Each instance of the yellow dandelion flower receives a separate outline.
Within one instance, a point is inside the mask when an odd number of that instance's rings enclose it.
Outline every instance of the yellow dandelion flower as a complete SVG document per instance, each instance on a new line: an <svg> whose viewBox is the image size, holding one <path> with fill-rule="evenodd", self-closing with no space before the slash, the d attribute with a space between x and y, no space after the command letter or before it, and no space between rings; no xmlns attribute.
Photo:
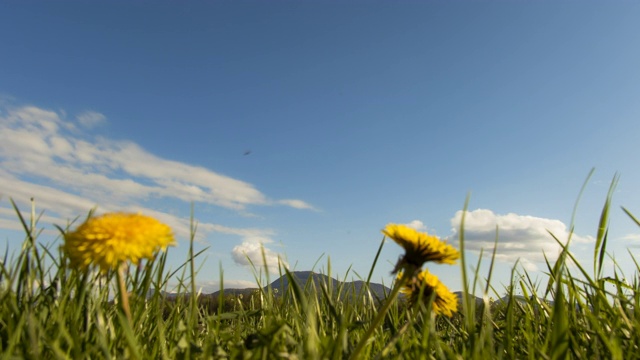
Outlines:
<svg viewBox="0 0 640 360"><path fill-rule="evenodd" d="M428 299L435 293L435 297L432 306L432 310L437 314L441 314L450 317L457 311L458 305L458 297L447 288L435 275L431 274L428 270L424 270L415 276L405 285L401 291L408 296L410 304L414 304L421 300ZM400 272L398 279L403 275Z"/></svg>
<svg viewBox="0 0 640 360"><path fill-rule="evenodd" d="M433 261L439 263L453 264L461 256L455 248L439 239L438 237L419 232L414 229L404 225L393 224L389 224L382 232L393 240L405 249L405 254L398 263L394 272L396 272L406 264L410 264L419 269L426 261Z"/></svg>
<svg viewBox="0 0 640 360"><path fill-rule="evenodd" d="M137 264L141 258L151 259L158 250L165 250L167 246L175 245L175 240L171 228L155 219L150 217L137 214L121 213L109 213L104 215L90 218L78 227L75 231L68 233L64 236L65 242L62 248L68 256L72 266L85 270L92 265L98 265L103 272L116 268L121 263L128 261Z"/></svg>

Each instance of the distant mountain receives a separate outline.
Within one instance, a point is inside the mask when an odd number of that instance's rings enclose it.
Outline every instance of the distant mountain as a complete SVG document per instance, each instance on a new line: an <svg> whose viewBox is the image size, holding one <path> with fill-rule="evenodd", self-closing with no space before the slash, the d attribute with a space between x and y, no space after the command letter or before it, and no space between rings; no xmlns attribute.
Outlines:
<svg viewBox="0 0 640 360"><path fill-rule="evenodd" d="M364 294L366 282L361 280L348 282L342 282L328 276L310 271L296 271L291 273L293 279L301 289L308 289L313 285L320 295L322 292L321 287L323 284L332 289L333 293L340 290L343 297L358 297ZM288 276L284 275L263 288L266 291L269 285L277 296L284 294L289 290L290 280ZM388 287L375 283L369 283L369 289L372 296L377 299L383 299L392 291ZM248 288L246 289L223 289L224 295L249 295L259 288ZM218 297L221 291L218 291L205 296L214 297Z"/></svg>
<svg viewBox="0 0 640 360"><path fill-rule="evenodd" d="M533 295L528 298L521 295L513 295L513 299L524 305L525 304L532 303L536 303L532 301L536 298ZM545 303L549 306L553 306L555 301L551 300L546 300L542 298L538 297L538 299L537 299L539 303ZM509 301L509 295L506 295L501 298L495 301L500 303L507 304Z"/></svg>
<svg viewBox="0 0 640 360"><path fill-rule="evenodd" d="M480 305L484 303L484 301L482 298L475 296L471 294L468 294L468 298L472 301L475 301L476 306ZM463 300L463 292L461 291L457 291L453 293L458 297L458 299L460 304L462 304Z"/></svg>
<svg viewBox="0 0 640 360"><path fill-rule="evenodd" d="M366 282L361 280L343 282L319 273L311 271L295 271L290 273L295 281L301 289L310 289L313 284L319 295L322 294L321 286L324 284L331 289L334 294L340 290L343 299L348 298L356 298L363 295L366 287ZM280 296L287 293L291 281L287 275L284 275L275 280L268 286L262 288L266 292L269 286L273 290L276 296ZM249 296L259 288L228 288L207 294L202 294L201 297L217 298L222 291L227 295L239 296L237 295ZM382 300L386 298L391 291L390 288L378 283L369 283L369 289L374 299ZM477 305L483 305L483 299L479 297L469 294L469 299ZM463 295L463 291L457 291L453 293L458 297L460 305L462 303ZM176 297L176 294L162 291L163 295L167 298L172 299ZM154 290L149 290L148 296L152 295ZM398 298L404 298L404 294L400 293ZM498 300L496 301L506 301L506 297ZM522 302L524 298L516 296Z"/></svg>
<svg viewBox="0 0 640 360"><path fill-rule="evenodd" d="M159 292L161 297L168 299L175 299L177 295L176 293L167 292L162 290L160 291ZM147 299L153 297L156 293L157 291L154 289L149 289L146 296Z"/></svg>

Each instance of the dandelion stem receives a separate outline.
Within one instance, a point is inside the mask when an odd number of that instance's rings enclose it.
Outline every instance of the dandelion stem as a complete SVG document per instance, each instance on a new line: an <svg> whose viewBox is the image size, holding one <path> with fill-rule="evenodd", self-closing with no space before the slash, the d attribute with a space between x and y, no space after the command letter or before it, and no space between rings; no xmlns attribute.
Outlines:
<svg viewBox="0 0 640 360"><path fill-rule="evenodd" d="M400 290L411 278L414 274L416 270L414 266L409 264L404 266L411 269L404 269L402 278L395 283L394 287L380 310L378 312L367 331L360 340L350 358L351 359L359 359L360 354L378 326L382 323L391 305L395 300Z"/></svg>
<svg viewBox="0 0 640 360"><path fill-rule="evenodd" d="M132 323L132 318L130 310L128 293L126 289L125 278L125 272L127 265L123 262L118 268L116 275L117 279L120 298L121 307L127 318L130 324Z"/></svg>

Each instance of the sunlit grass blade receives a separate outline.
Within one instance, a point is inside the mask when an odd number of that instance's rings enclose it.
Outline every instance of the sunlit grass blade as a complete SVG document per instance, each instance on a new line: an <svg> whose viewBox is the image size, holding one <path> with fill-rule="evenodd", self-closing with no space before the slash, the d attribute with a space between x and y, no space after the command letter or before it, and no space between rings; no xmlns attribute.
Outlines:
<svg viewBox="0 0 640 360"><path fill-rule="evenodd" d="M556 288L554 296L553 317L553 325L551 329L549 352L551 360L563 360L568 358L569 350L569 327L566 301L563 293L562 274L559 275L555 284Z"/></svg>
<svg viewBox="0 0 640 360"><path fill-rule="evenodd" d="M613 178L610 185L599 221L595 247L594 248L594 275L596 279L602 276L602 267L606 250L606 244L608 231L607 231L609 220L609 215L613 194L619 180L619 176L617 173Z"/></svg>
<svg viewBox="0 0 640 360"><path fill-rule="evenodd" d="M465 238L465 215L470 201L467 196L459 232L462 269L462 308L450 318L433 313L435 293L410 307L398 293L403 281L396 279L379 300L373 289L376 266L383 257L384 238L377 248L372 264L362 276L350 266L338 281L333 278L335 256L327 257L326 269L312 275L306 283L301 283L297 273L279 262L281 289L271 289L274 266L267 264L264 249L261 264L253 269L257 288L239 292L225 291L225 274L221 262L218 275L220 288L218 297L198 293L201 285L197 280L200 257L207 249L197 252L194 243L197 226L192 211L190 245L177 269L170 269L166 251L119 274L113 270L104 273L73 268L64 251L55 250L73 221L58 229L61 236L45 246L38 237L43 230L38 222L41 216L31 207L30 218L16 211L16 222L25 234L13 256L8 245L0 262L0 359L29 358L135 358L332 359L411 359L416 358L457 359L563 359L568 358L607 359L640 358L640 268L633 251L629 250L629 261L606 252L613 239L611 197L617 178L616 174L599 220L597 241L594 245L594 270L590 271L590 261L581 263L580 252L572 253L569 246L584 247L583 243L572 244L576 203L567 239L548 233L560 250L558 254L544 253L546 274L529 271L519 262L512 264L509 282L502 291L495 283L502 249L497 247L501 229L496 228L494 245L486 277L480 271L485 252L465 252L470 237ZM122 302L115 287L118 274L125 281L124 291L130 295L131 319L119 308ZM468 255L480 257L467 269ZM640 227L639 220L623 207L623 211ZM482 302L471 295L482 290ZM623 273L630 265L634 274ZM358 282L347 282L355 274ZM611 262L612 269L603 269Z"/></svg>
<svg viewBox="0 0 640 360"><path fill-rule="evenodd" d="M384 235L383 237L377 251L372 264L370 268L369 274L368 274L366 282L367 286L368 286L370 282L372 277L378 260L384 246L386 237Z"/></svg>
<svg viewBox="0 0 640 360"><path fill-rule="evenodd" d="M633 215L629 210L624 207L622 207L622 209L636 224L636 225L640 226L640 220Z"/></svg>

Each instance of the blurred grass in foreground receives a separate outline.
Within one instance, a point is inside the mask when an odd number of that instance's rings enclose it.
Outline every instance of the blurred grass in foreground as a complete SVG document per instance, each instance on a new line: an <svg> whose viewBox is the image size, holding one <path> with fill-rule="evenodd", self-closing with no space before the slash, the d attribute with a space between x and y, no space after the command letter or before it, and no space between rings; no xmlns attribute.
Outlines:
<svg viewBox="0 0 640 360"><path fill-rule="evenodd" d="M461 226L460 257L464 290L458 311L450 318L431 311L435 293L425 302L410 305L401 298L390 297L381 303L371 293L356 298L345 295L350 289L336 289L329 283L298 284L288 269L281 267L281 276L288 276L290 286L285 289L274 289L261 283L263 278L256 274L257 290L245 297L221 294L215 303L201 301L196 292L195 277L199 253L193 251L195 224L192 229L190 250L183 265L173 271L166 268L166 252L121 271L81 271L71 266L69 258L60 249L38 243L38 216L32 207L30 219L25 219L12 202L25 233L22 249L12 255L5 251L0 268L0 359L79 359L83 358L180 359L202 358L265 359L423 358L464 359L517 358L540 359L623 359L640 358L640 281L637 260L635 274L622 274L615 265L612 276L603 277L612 194L617 182L615 176L604 204L594 247L594 268L586 270L569 251L570 239L556 239L563 251L555 262L547 261L548 278L542 294L526 273L517 277L514 266L511 284L504 289L491 288L491 274L468 273L464 253L464 218ZM481 280L486 284L478 302L471 292ZM177 289L168 289L169 278L178 280ZM130 313L122 307L123 288ZM630 211L623 209L639 227L640 222ZM376 265L384 239L371 267L370 275ZM62 237L70 232L70 225L60 229ZM122 276L123 287L115 286L117 276ZM523 296L514 296L515 287L521 288ZM490 301L491 297L499 298L506 291L504 300ZM164 294L169 290L177 291L170 298ZM490 266L493 270L494 250ZM220 283L224 281L221 268Z"/></svg>

